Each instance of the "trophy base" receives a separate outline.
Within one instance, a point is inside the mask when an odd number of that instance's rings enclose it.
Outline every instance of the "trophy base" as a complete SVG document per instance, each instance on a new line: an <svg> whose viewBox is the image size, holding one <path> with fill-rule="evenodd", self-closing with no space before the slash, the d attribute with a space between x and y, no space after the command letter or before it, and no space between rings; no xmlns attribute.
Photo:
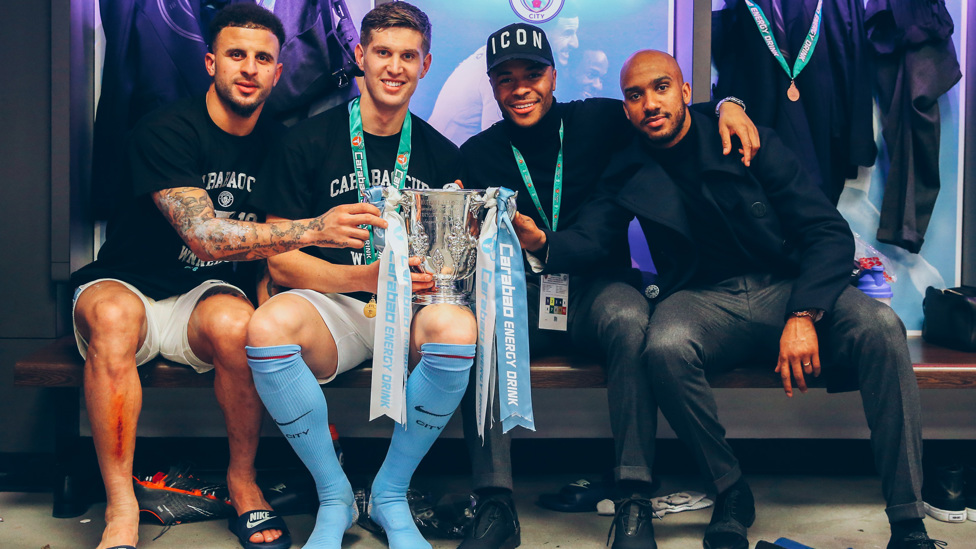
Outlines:
<svg viewBox="0 0 976 549"><path fill-rule="evenodd" d="M453 288L442 287L423 293L413 293L413 303L420 305L447 304L462 306L471 306L471 301L468 293L460 292Z"/></svg>

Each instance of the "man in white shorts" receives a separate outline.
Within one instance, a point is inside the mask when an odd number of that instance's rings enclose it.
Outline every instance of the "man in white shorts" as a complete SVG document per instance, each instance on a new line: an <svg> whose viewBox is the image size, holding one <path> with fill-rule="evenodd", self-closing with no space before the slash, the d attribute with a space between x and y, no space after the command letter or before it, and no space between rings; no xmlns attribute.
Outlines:
<svg viewBox="0 0 976 549"><path fill-rule="evenodd" d="M276 185L256 190L253 203L266 211L270 221L301 218L344 204L359 203L370 187L390 185L419 189L441 186L456 179L461 165L457 148L428 124L408 112L409 101L429 66L430 23L425 13L404 1L380 5L365 15L355 55L363 74L358 85L363 95L296 125L269 157L270 177ZM249 326L247 355L256 387L269 412L315 479L320 502L315 528L305 546L337 548L355 516L353 492L335 456L329 431L327 403L320 386L372 356L379 263L369 250L336 250L311 247L268 259L275 285L296 289L275 295L256 311ZM370 517L384 528L392 549L430 548L414 524L405 495L415 469L454 412L466 388L477 337L475 317L467 307L439 303L422 308L412 318L410 363L415 366L406 383L406 423L396 427L386 459L371 487ZM431 287L432 277L427 274L413 273L413 290Z"/></svg>
<svg viewBox="0 0 976 549"><path fill-rule="evenodd" d="M273 14L252 4L236 4L219 13L213 20L205 63L214 80L205 97L192 97L149 115L134 130L125 155L134 195L115 216L97 260L73 274L71 283L77 287L73 311L76 341L85 361L85 396L98 460L107 495L106 524L98 549L134 547L138 540L139 509L131 479L137 420L141 406L141 387L136 367L159 355L202 371L216 368L215 391L227 425L230 453L227 482L232 504L245 521L251 510L270 511L255 481L254 462L262 412L244 354L245 330L254 308L245 296L256 284L241 261L259 259L304 246L361 246L368 233L357 225L385 225L376 208L366 205L339 208L312 219L263 224L247 205L249 192L262 183L257 177L270 144L280 132L276 123L260 117L264 102L283 70L277 59L284 35L281 23ZM290 538L279 519L263 521L246 531L232 528L246 547L278 548L290 546Z"/></svg>

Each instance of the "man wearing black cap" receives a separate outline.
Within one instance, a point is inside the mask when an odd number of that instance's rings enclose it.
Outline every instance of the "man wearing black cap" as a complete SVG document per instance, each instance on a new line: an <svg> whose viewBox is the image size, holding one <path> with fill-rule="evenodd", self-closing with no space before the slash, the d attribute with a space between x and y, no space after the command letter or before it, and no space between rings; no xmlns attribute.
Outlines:
<svg viewBox="0 0 976 549"><path fill-rule="evenodd" d="M517 224L526 217L557 232L573 226L584 203L588 201L612 153L634 137L619 100L598 98L564 103L555 102L556 73L552 50L543 30L520 22L496 31L488 38L486 50L487 67L493 93L505 119L468 140L461 148L468 188L504 185L519 191ZM607 365L608 398L616 451L615 479L623 497L649 498L656 409L637 389L650 383L638 360L650 311L648 303L637 289L626 238L614 242L599 275L539 277L531 274L527 283L531 347L534 357L556 349L595 350ZM519 546L519 526L511 494L510 439L502 434L499 421L486 433L484 446L477 435L472 411L474 398L470 387L463 406L465 434L471 453L475 490L482 498L471 530L461 549L508 548ZM641 528L650 517L627 499L619 508L613 548L648 547L649 528ZM723 102L720 129L726 154L731 151L730 132L741 137L744 163L748 163L758 143L756 130L740 107ZM547 314L539 316L540 300L545 299ZM547 306L566 301L569 307Z"/></svg>
<svg viewBox="0 0 976 549"><path fill-rule="evenodd" d="M446 137L459 146L466 140L500 120L502 116L493 97L491 86L485 71L486 46L481 46L459 64L449 76L439 92L428 121ZM578 33L580 25L579 9L567 1L559 12L558 16L546 24L556 66L560 70L568 70L571 62L575 62L577 56L575 52L580 46Z"/></svg>

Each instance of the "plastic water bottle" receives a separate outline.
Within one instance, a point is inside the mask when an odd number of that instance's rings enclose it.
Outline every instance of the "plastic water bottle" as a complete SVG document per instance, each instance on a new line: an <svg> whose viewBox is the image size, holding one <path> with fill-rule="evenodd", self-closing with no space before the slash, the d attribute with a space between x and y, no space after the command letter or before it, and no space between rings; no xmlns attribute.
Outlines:
<svg viewBox="0 0 976 549"><path fill-rule="evenodd" d="M344 457L339 441L338 433L335 425L330 423L329 428L335 452L338 460L340 464L340 466L344 466Z"/></svg>
<svg viewBox="0 0 976 549"><path fill-rule="evenodd" d="M880 265L876 265L868 269L863 271L858 280L857 288L869 296L883 302L890 306L893 293L890 284L885 280L884 267Z"/></svg>

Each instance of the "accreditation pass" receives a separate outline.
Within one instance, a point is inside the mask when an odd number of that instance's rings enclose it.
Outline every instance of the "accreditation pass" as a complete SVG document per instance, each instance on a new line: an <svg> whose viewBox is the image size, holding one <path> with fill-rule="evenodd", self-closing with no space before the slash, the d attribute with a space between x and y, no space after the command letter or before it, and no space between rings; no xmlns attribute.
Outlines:
<svg viewBox="0 0 976 549"><path fill-rule="evenodd" d="M540 302L539 329L566 331L568 323L569 281L569 274L550 274L541 276L540 291Z"/></svg>

